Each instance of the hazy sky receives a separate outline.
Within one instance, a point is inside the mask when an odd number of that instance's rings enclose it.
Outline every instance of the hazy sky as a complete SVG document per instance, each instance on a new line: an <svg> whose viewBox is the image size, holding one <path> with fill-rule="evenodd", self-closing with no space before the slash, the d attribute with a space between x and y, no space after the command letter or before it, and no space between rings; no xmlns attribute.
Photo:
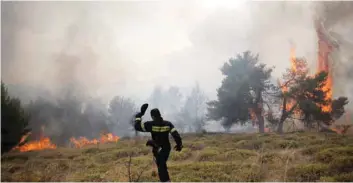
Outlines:
<svg viewBox="0 0 353 183"><path fill-rule="evenodd" d="M20 84L38 85L54 91L68 81L75 81L84 87L86 92L90 94L108 98L118 94L146 99L155 85L161 85L167 87L171 85L178 86L186 89L191 87L195 82L199 82L202 89L213 99L216 95L216 89L220 86L222 77L219 67L231 57L248 49L260 54L260 61L276 67L274 75L279 76L289 64L291 42L296 48L297 56L304 56L309 60L310 66L315 66L316 47L317 41L312 19L312 10L309 2L268 2L230 1L134 1L80 2L2 2L1 14L2 24L2 78L5 82Z"/></svg>

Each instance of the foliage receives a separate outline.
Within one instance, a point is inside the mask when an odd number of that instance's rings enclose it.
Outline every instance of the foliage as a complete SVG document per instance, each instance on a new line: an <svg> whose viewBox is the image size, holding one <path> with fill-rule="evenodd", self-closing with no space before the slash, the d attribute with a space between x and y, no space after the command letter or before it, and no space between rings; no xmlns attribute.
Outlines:
<svg viewBox="0 0 353 183"><path fill-rule="evenodd" d="M29 116L28 114L21 105L21 103L19 99L9 96L7 89L4 83L1 83L1 154L5 153L9 151L18 145L19 146L24 145L26 141L21 141L23 136L30 132L30 129L28 129Z"/></svg>
<svg viewBox="0 0 353 183"><path fill-rule="evenodd" d="M89 130L89 135L88 133L86 137L95 138L99 136L103 133L107 133L112 131L109 130L108 123L108 113L104 104L98 100L92 100L87 102L84 108L82 113L82 117L85 123L89 124L91 130Z"/></svg>
<svg viewBox="0 0 353 183"><path fill-rule="evenodd" d="M267 118L271 125L277 125L277 131L282 134L283 130L283 124L288 119L297 119L303 122L306 127L311 127L314 123L330 125L334 120L340 118L344 113L344 107L348 102L346 97L341 97L333 100L327 97L330 90L324 89L327 79L328 74L325 72L320 72L313 76L308 75L307 63L305 59L294 59L292 62L292 67L287 69L283 76L284 81L280 85L281 90L280 94L274 96L281 100L276 100L277 106L281 106L277 115L273 115L273 106L269 106L269 114ZM325 109L331 108L331 111Z"/></svg>
<svg viewBox="0 0 353 183"><path fill-rule="evenodd" d="M205 94L203 93L198 84L197 82L190 94L187 98L184 105L181 110L179 114L179 118L178 122L183 124L183 129L187 126L191 128L192 130L190 131L194 131L198 133L202 132L203 128L205 124L206 102L207 98Z"/></svg>
<svg viewBox="0 0 353 183"><path fill-rule="evenodd" d="M58 145L65 145L71 137L77 137L84 136L88 138L98 138L102 132L107 132L108 128L107 124L108 116L105 105L97 99L92 99L85 102L71 94L67 95L64 95L59 98L49 99L45 99L40 97L36 100L30 102L26 107L31 116L29 124L33 131L30 137L36 140L43 136L49 136L54 143Z"/></svg>
<svg viewBox="0 0 353 183"><path fill-rule="evenodd" d="M138 111L138 109L135 105L135 104L131 99L118 96L115 96L110 102L108 111L109 113L109 124L110 128L115 129L113 130L121 136L125 135L129 135L126 133L130 132L126 129L133 129L131 124L133 119L134 114Z"/></svg>
<svg viewBox="0 0 353 183"><path fill-rule="evenodd" d="M246 51L242 55L238 54L236 58L232 58L221 67L222 74L226 76L223 80L221 87L217 90L218 94L218 100L212 101L207 104L209 105L208 112L208 118L217 121L222 120L222 124L225 128L229 128L236 123L245 124L251 119L249 109L255 113L257 119L252 119L259 121L263 131L263 105L266 98L264 95L274 89L274 85L270 81L272 69L266 67L266 65L258 62L258 55L252 55L250 51Z"/></svg>
<svg viewBox="0 0 353 183"><path fill-rule="evenodd" d="M150 104L151 108L159 108L164 118L168 120L177 120L178 116L179 111L180 112L182 104L182 99L183 97L179 88L175 86L172 86L167 89L162 89L160 86L156 85L151 95L148 100L149 105Z"/></svg>

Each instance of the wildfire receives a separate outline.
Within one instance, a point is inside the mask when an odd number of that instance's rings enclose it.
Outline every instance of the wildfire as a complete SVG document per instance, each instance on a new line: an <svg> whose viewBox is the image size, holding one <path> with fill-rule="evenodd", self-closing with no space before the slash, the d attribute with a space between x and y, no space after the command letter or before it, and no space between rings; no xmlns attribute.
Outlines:
<svg viewBox="0 0 353 183"><path fill-rule="evenodd" d="M316 25L317 25L316 29L318 37L318 51L318 59L317 64L318 62L317 72L321 72L324 71L328 73L328 77L326 82L323 88L323 91L327 91L327 94L326 99L332 99L332 94L333 94L332 90L333 86L332 72L329 65L329 53L333 51L333 47L332 45L326 37L323 31L323 28L321 24L317 23ZM331 107L332 106L328 105L326 106L322 106L322 110L326 112L330 112L331 111Z"/></svg>
<svg viewBox="0 0 353 183"><path fill-rule="evenodd" d="M116 142L120 139L119 138L118 136L115 136L111 133L107 133L109 134L101 134L101 135L100 139L97 139L89 140L85 137L79 137L78 139L74 138L75 137L70 138L71 143L77 148L80 148L87 145L97 144L101 144L111 142Z"/></svg>
<svg viewBox="0 0 353 183"><path fill-rule="evenodd" d="M52 143L49 137L46 137L42 135L41 138L37 141L31 141L21 146L17 146L12 150L18 150L21 152L49 149L56 149L57 147L56 145ZM73 143L75 147L76 148L80 148L86 145L104 143L112 142L116 142L120 139L119 138L118 136L114 136L111 132L106 134L101 134L101 135L100 139L97 139L89 140L85 137L81 137L77 139L73 138L74 137L70 138L71 143ZM22 144L31 133L28 133L22 137L20 141ZM42 134L44 133L44 127L42 127Z"/></svg>
<svg viewBox="0 0 353 183"><path fill-rule="evenodd" d="M51 143L50 139L47 137L43 137L38 141L33 141L26 144L18 148L21 152L37 150L50 149L56 149L57 147L56 145Z"/></svg>
<svg viewBox="0 0 353 183"><path fill-rule="evenodd" d="M297 72L297 66L298 68L296 61L295 62L296 58L295 53L295 48L293 47L291 47L290 54L291 68L291 69L293 72Z"/></svg>
<svg viewBox="0 0 353 183"><path fill-rule="evenodd" d="M19 147L20 146L16 146L14 149L14 150L18 150L21 152L32 151L36 150L51 149L55 149L57 148L55 144L52 144L49 138L42 135L40 139L41 140L36 141L32 141L25 144ZM24 142L31 133L28 133L22 137L20 141L20 144ZM44 132L44 126L41 127L42 133L43 134Z"/></svg>
<svg viewBox="0 0 353 183"><path fill-rule="evenodd" d="M298 60L297 59L295 53L295 48L296 47L292 46L290 52L290 60L291 66L290 71L290 75L292 75L292 77L296 77L294 76L301 73L304 73L306 70L305 64L302 61ZM288 91L288 86L282 84L280 80L278 80L278 83L281 88L282 92L284 93ZM293 101L289 100L288 100L286 105L286 109L287 111L291 109L294 104ZM297 113L296 111L293 112ZM289 84L288 82L287 84ZM282 109L282 106L281 107Z"/></svg>

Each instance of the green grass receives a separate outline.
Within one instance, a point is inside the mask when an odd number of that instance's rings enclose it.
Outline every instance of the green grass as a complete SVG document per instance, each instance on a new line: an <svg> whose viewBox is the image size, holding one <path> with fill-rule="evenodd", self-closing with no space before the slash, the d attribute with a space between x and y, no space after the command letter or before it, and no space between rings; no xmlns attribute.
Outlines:
<svg viewBox="0 0 353 183"><path fill-rule="evenodd" d="M196 135L188 134L182 136L184 141L184 148L182 152L172 151L168 162L169 171L172 181L188 182L193 181L197 182L228 181L298 181L345 182L353 180L353 136L349 135L343 136L332 134L302 133L290 133L282 135L274 134L202 134ZM3 155L1 165L2 181L67 181L84 181L88 182L101 181L129 181L127 161L131 158L131 176L133 181L140 176L139 181L158 181L158 177L154 176L156 170L153 165L151 150L145 146L146 138L141 139L123 139L116 143L90 146L81 149L65 148L20 153L14 152Z"/></svg>

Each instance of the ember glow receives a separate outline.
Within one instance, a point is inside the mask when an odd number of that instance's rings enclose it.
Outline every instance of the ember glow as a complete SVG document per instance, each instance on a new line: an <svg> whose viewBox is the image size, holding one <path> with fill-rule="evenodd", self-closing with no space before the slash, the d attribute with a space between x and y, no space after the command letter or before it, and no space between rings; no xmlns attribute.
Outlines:
<svg viewBox="0 0 353 183"><path fill-rule="evenodd" d="M115 136L111 133L107 133L109 134L102 134L100 138L101 139L96 139L90 140L85 137L80 137L77 139L72 137L71 139L70 137L70 142L77 148L82 148L83 146L95 144L102 144L112 142L116 142L120 139L119 138L118 136Z"/></svg>

